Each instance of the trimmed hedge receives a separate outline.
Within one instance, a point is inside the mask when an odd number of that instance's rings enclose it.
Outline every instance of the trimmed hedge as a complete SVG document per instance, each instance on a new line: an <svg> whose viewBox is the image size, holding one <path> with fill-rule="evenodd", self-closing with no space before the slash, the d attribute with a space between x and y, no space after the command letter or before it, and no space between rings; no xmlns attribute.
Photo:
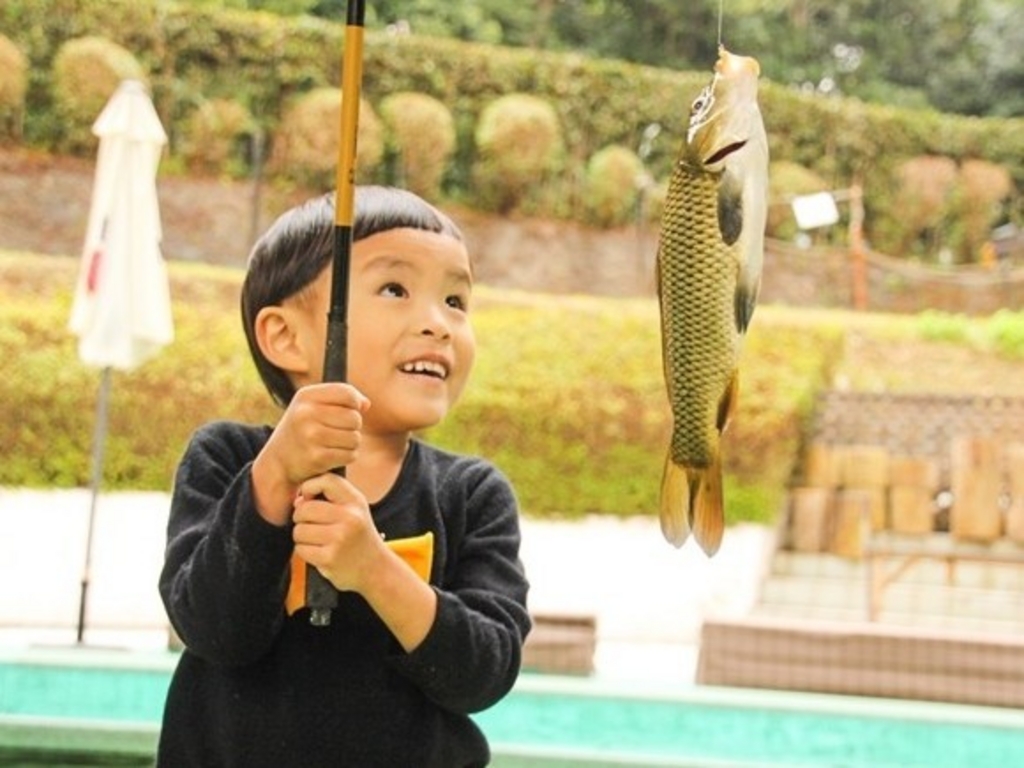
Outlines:
<svg viewBox="0 0 1024 768"><path fill-rule="evenodd" d="M564 162L564 148L561 128L556 110L547 100L525 93L510 93L487 104L480 116L475 133L477 160L473 174L478 203L485 209L505 213L518 210L536 212L542 210L564 215L566 211L557 209L545 193L553 185L557 187L556 177Z"/></svg>
<svg viewBox="0 0 1024 768"><path fill-rule="evenodd" d="M657 308L653 301L534 296L479 288L475 302L474 323L479 346L477 367L461 403L427 438L451 449L485 455L498 463L514 482L525 510L536 515L631 514L655 511L670 425L662 380ZM272 422L276 416L250 362L238 321L237 300L241 271L174 262L170 265L176 341L135 372L114 374L105 465L105 488L168 490L176 463L192 431L209 420L224 418L250 422ZM78 362L75 338L66 330L78 260L0 252L0 356L18 362L0 382L0 443L7 448L0 466L0 485L62 487L87 486L99 372ZM777 511L799 449L801 428L814 396L841 353L842 329L825 324L807 327L763 307L748 342L743 362L740 409L726 442L728 510L731 520L770 520Z"/></svg>
<svg viewBox="0 0 1024 768"><path fill-rule="evenodd" d="M53 83L56 113L63 128L57 147L61 151L76 153L95 152L98 141L92 133L92 125L124 79L146 81L145 72L130 51L102 37L90 36L71 39L61 46L54 61L53 70Z"/></svg>
<svg viewBox="0 0 1024 768"><path fill-rule="evenodd" d="M232 98L247 108L267 134L272 136L291 97L318 87L339 85L344 26L307 17L280 18L266 13L184 8L155 0L6 0L0 7L0 26L30 58L25 127L28 142L53 148L62 128L54 113L50 71L56 51L65 40L86 35L106 35L135 54L151 77L157 108L170 134L172 152L195 105L212 98ZM391 93L414 92L434 97L452 109L457 135L456 150L444 191L452 198L467 200L475 196L471 173L477 154L473 133L485 105L506 94L524 92L547 100L557 111L566 147L567 170L554 180L552 195L563 201L568 215L582 219L579 189L587 160L602 147L617 144L635 148L645 125L656 122L665 128L647 161L654 177L665 178L685 129L690 103L711 72L672 71L563 53L516 49L368 30L364 50L364 95L375 108ZM882 230L894 215L895 169L905 158L939 154L957 160L982 159L1007 167L1019 191L1024 188L1024 120L968 118L859 102L810 96L765 79L761 99L774 159L798 163L839 187L860 176L867 187L868 225ZM1014 200L1016 215L1024 214L1019 193Z"/></svg>
<svg viewBox="0 0 1024 768"><path fill-rule="evenodd" d="M586 169L584 203L588 222L606 227L620 226L635 218L641 184L645 182L643 162L633 150L619 145L612 145L599 150L590 158Z"/></svg>
<svg viewBox="0 0 1024 768"><path fill-rule="evenodd" d="M454 121L450 111L440 100L423 94L408 92L398 92L385 97L380 104L381 117L387 125L391 151L397 164L396 183L430 200L438 199L442 180L455 148L456 140Z"/></svg>
<svg viewBox="0 0 1024 768"><path fill-rule="evenodd" d="M296 97L288 107L278 131L268 167L282 178L290 179L311 189L326 191L335 188L339 145L341 140L340 125L342 93L340 89L324 86ZM360 98L357 138L356 172L362 181L373 181L384 152L383 127L372 106Z"/></svg>
<svg viewBox="0 0 1024 768"><path fill-rule="evenodd" d="M4 35L0 33L0 142L21 139L27 81L28 60L14 42Z"/></svg>

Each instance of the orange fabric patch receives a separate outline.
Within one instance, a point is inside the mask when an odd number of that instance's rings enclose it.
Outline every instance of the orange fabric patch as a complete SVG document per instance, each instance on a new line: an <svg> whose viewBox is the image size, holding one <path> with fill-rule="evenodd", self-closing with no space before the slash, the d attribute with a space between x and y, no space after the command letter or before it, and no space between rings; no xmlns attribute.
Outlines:
<svg viewBox="0 0 1024 768"><path fill-rule="evenodd" d="M387 542L387 546L394 552L425 582L429 582L433 558L433 545L434 537L432 531L421 535ZM285 601L286 612L290 616L305 606L306 578L306 562L293 553L290 563L291 578Z"/></svg>
<svg viewBox="0 0 1024 768"><path fill-rule="evenodd" d="M290 562L290 581L285 601L286 613L291 616L305 605L305 597L307 577L306 562L293 553Z"/></svg>

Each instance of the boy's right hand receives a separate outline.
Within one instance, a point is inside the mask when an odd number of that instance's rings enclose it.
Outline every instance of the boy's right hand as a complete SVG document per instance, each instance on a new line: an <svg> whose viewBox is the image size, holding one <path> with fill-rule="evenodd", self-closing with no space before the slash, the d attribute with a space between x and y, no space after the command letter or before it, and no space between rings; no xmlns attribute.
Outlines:
<svg viewBox="0 0 1024 768"><path fill-rule="evenodd" d="M305 386L298 390L273 431L268 441L254 461L252 469L252 483L257 509L264 518L276 525L286 525L291 517L293 501L301 483L310 478L349 464L355 460L360 442L362 414L370 405L369 400L350 384L333 382Z"/></svg>

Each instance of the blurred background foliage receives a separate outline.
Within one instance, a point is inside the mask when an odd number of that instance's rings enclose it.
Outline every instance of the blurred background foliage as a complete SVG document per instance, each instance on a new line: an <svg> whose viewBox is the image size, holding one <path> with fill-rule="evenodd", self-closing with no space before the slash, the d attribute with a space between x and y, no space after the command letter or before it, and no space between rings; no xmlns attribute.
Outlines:
<svg viewBox="0 0 1024 768"><path fill-rule="evenodd" d="M510 215L542 213L608 227L625 226L634 214L653 220L690 108L716 56L717 0L618 2L614 0L393 0L369 3L359 143L360 180L407 184L434 198ZM867 191L867 234L876 248L924 260L975 261L993 226L1024 219L1024 136L1020 0L945 0L941 3L792 0L726 3L725 40L733 49L758 56L766 76L760 97L772 146L772 200L863 183ZM0 142L52 152L92 155L91 122L123 76L147 82L171 140L162 173L266 174L267 184L329 188L334 181L344 1L5 0L0 6ZM472 386L457 410L429 436L444 446L490 456L512 477L530 513L572 515L654 510L669 428L659 361L657 307L649 300L543 297L481 289L474 314L481 350ZM762 307L746 344L738 417L726 436L727 490L732 520L768 520L780 506L815 394L835 382L896 390L909 385L907 365L886 365L895 338L932 344L934 366L953 361L930 385L951 386L973 370L971 354L989 355L1018 367L1024 356L1024 315L1007 311L978 320L936 313L899 321ZM115 376L105 474L110 488L167 489L182 447L196 426L217 418L271 423L276 416L256 377L237 326L238 272L172 263L177 341L139 372ZM18 363L0 383L0 445L19 446L0 463L0 485L66 487L87 485L97 377L78 362L66 325L75 261L0 253L0 354ZM773 207L768 233L785 238L796 234L782 207Z"/></svg>
<svg viewBox="0 0 1024 768"><path fill-rule="evenodd" d="M671 423L661 374L658 312L655 300L530 294L477 287L472 311L479 352L469 387L447 419L427 435L432 442L454 450L485 455L509 474L529 514L577 517L592 513L625 515L655 511ZM1002 311L984 319L930 312L918 316L902 316L761 306L745 345L740 375L740 407L724 441L729 520L773 521L804 447L802 442L817 393L832 386L908 391L1019 393L1019 374L1024 355L1024 312ZM247 423L273 423L278 417L255 372L237 321L241 270L174 261L169 266L177 338L159 355L134 372L114 372L105 460L105 486L111 489L168 490L179 457L195 428L223 417ZM69 258L0 252L0 356L17 362L0 381L0 445L18 446L0 462L0 486L87 487L99 373L78 360L75 339L66 329L78 262ZM912 344L914 360L934 373L926 382L899 349Z"/></svg>
<svg viewBox="0 0 1024 768"><path fill-rule="evenodd" d="M421 184L442 198L486 211L554 216L606 227L623 226L632 211L656 221L663 187L685 128L690 102L707 79L715 54L718 0L573 0L385 0L369 3L359 144L362 180ZM724 37L731 48L758 56L765 76L761 99L774 159L786 173L773 174L772 199L780 204L811 187L842 190L858 180L866 186L866 236L876 250L944 264L977 262L995 226L1024 224L1024 43L1024 0L868 1L738 0L725 4ZM339 83L345 0L179 0L6 0L0 7L0 72L0 141L87 155L96 149L88 129L103 89L126 73L147 80L171 140L163 170L242 175L259 172L266 159L269 184L331 186L337 126L330 103ZM385 101L402 93L431 99L430 109L388 109ZM769 235L793 236L791 219L773 215ZM660 127L656 140L643 141L652 126ZM61 65L75 53L75 67Z"/></svg>
<svg viewBox="0 0 1024 768"><path fill-rule="evenodd" d="M631 514L655 510L670 426L660 365L658 310L653 300L540 296L478 287L473 312L479 352L470 387L449 417L428 436L442 447L489 456L511 476L525 510L538 515ZM189 435L203 423L222 418L253 423L272 423L277 416L254 370L237 322L241 271L172 261L170 271L177 338L166 350L135 372L114 372L105 460L105 485L112 489L167 489ZM0 401L7 416L0 419L0 444L19 447L0 463L0 486L69 487L88 486L90 450L99 377L78 359L75 338L65 330L77 262L70 259L0 252L0 355L19 362L0 383ZM773 318L774 309L766 308L745 352L742 411L728 434L725 448L732 520L770 520L777 509L799 451L801 429L815 396L842 354L842 331L838 322L812 328Z"/></svg>
<svg viewBox="0 0 1024 768"><path fill-rule="evenodd" d="M1019 0L944 0L926 3L919 0L731 0L724 4L724 41L735 50L754 51L777 82L875 100L933 107L941 111L978 115L1024 116L1024 4ZM373 27L402 26L420 34L539 49L580 51L601 58L611 58L674 69L703 69L715 55L719 0L482 0L374 0L367 4L368 23ZM183 3L194 7L263 10L287 16L304 14L337 20L345 17L346 0L193 0Z"/></svg>

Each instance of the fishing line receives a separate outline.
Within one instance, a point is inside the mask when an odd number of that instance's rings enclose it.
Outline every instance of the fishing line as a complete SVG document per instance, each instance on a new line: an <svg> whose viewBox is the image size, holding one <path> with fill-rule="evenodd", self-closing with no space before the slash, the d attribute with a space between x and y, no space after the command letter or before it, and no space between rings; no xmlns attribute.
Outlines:
<svg viewBox="0 0 1024 768"><path fill-rule="evenodd" d="M718 48L722 48L723 38L723 27L724 5L724 0L719 0L718 19L718 40L717 38Z"/></svg>

